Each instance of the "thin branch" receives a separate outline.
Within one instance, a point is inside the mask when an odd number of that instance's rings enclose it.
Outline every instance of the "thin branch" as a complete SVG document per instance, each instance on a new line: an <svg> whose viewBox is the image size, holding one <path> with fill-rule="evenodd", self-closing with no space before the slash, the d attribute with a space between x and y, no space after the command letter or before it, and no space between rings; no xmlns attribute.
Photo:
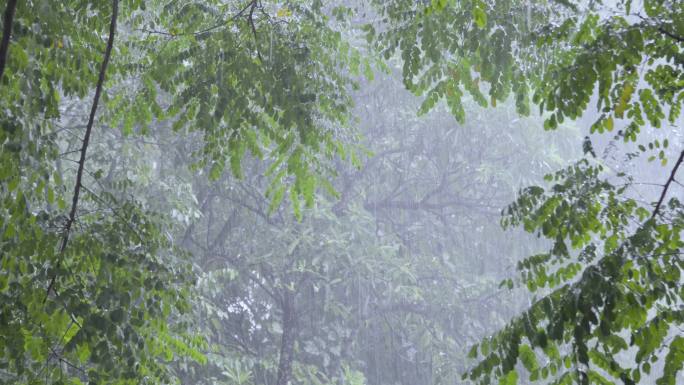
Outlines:
<svg viewBox="0 0 684 385"><path fill-rule="evenodd" d="M46 300L56 280L56 273L62 261L63 255L67 246L71 229L75 220L81 189L81 183L85 166L86 155L98 105L104 82L113 46L117 20L119 0L112 0L112 13L107 44L100 70L93 100L84 138L79 161L71 208L69 216L65 225L59 252L60 258L57 263L57 268L51 279L46 292Z"/></svg>
<svg viewBox="0 0 684 385"><path fill-rule="evenodd" d="M675 40L680 43L684 43L684 37L682 36L677 35L667 30L662 27L659 27L658 30L661 33Z"/></svg>
<svg viewBox="0 0 684 385"><path fill-rule="evenodd" d="M655 207L652 214L651 219L655 218L659 212L661 206L667 193L668 189L670 185L674 179L678 169L684 160L684 149L680 154L679 158L675 164L667 181L664 185L663 189Z"/></svg>
<svg viewBox="0 0 684 385"><path fill-rule="evenodd" d="M205 29L199 31L191 32L187 32L173 33L165 31L156 30L148 29L137 29L139 31L150 34L154 34L167 36L170 38L174 38L180 36L200 36L206 34L222 27L225 27L229 21L234 21L244 15L244 12L248 9L253 6L254 2L255 1L251 1L237 13L229 18L228 20L222 20L218 23Z"/></svg>
<svg viewBox="0 0 684 385"><path fill-rule="evenodd" d="M112 214L118 217L131 231L131 233L135 235L140 244L144 244L144 240L138 232L133 226L130 221L130 220L121 215L114 207L108 206L108 203L103 198L99 196L93 191L89 189L82 185L83 190L88 193L102 204L107 205L107 209L111 210Z"/></svg>
<svg viewBox="0 0 684 385"><path fill-rule="evenodd" d="M50 347L50 350L52 357L56 358L59 362L61 362L74 369L79 371L80 373L84 374L88 373L84 369L76 365L62 357L61 353L57 352L54 348Z"/></svg>
<svg viewBox="0 0 684 385"><path fill-rule="evenodd" d="M252 4L249 14L248 19L254 37L255 43L256 52L260 62L263 62L263 60L260 53L258 43L259 43L256 29L253 16L257 5L257 1L253 0L251 4Z"/></svg>
<svg viewBox="0 0 684 385"><path fill-rule="evenodd" d="M384 200L373 202L368 202L364 203L365 210L387 209L416 210L414 211L423 210L427 211L434 210L441 210L447 208L454 208L458 207L476 210L481 214L490 215L495 213L496 208L485 204L481 204L477 202L468 202L470 201L455 199L457 200L431 203L433 202L402 200Z"/></svg>
<svg viewBox="0 0 684 385"><path fill-rule="evenodd" d="M662 34L667 36L672 39L680 43L684 43L684 36L679 35L669 31L661 25L655 25L659 23L655 19L648 18L637 12L635 15L636 16L646 23L646 27L652 27Z"/></svg>
<svg viewBox="0 0 684 385"><path fill-rule="evenodd" d="M16 8L17 0L9 0L6 7L4 14L3 21L3 32L2 39L0 43L0 81L3 75L6 64L8 53L9 46L13 20Z"/></svg>

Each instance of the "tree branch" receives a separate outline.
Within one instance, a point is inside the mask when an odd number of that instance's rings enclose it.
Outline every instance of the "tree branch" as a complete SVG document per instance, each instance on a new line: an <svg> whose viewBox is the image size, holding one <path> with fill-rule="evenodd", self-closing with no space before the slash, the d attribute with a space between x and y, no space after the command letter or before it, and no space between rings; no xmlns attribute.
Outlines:
<svg viewBox="0 0 684 385"><path fill-rule="evenodd" d="M659 27L658 30L661 33L675 40L680 43L684 43L684 37L682 36L677 35L667 30L662 27Z"/></svg>
<svg viewBox="0 0 684 385"><path fill-rule="evenodd" d="M668 179L664 185L663 189L654 209L652 214L651 219L655 218L659 212L661 206L667 193L668 189L670 185L674 179L678 169L684 160L684 149L680 154L679 158L675 164Z"/></svg>
<svg viewBox="0 0 684 385"><path fill-rule="evenodd" d="M3 21L3 32L2 39L0 43L0 81L3 75L6 64L7 59L13 20L16 8L17 0L9 0L6 7L4 14Z"/></svg>
<svg viewBox="0 0 684 385"><path fill-rule="evenodd" d="M107 69L111 55L115 36L118 11L119 0L112 0L112 13L107 44L100 70L98 79L87 125L82 147L80 151L80 158L78 163L78 167L71 208L69 216L66 222L59 251L60 258L57 263L58 269L62 261L62 258L67 246L71 229L75 220L81 189L81 183L85 166L86 155L98 105L105 79ZM47 288L46 295L49 295L55 282L57 272L55 271Z"/></svg>
<svg viewBox="0 0 684 385"><path fill-rule="evenodd" d="M256 52L260 62L263 62L263 60L260 53L258 43L259 43L256 29L253 16L257 5L257 1L253 0L252 3L248 18L248 21L251 27L252 32L254 37L255 43Z"/></svg>
<svg viewBox="0 0 684 385"><path fill-rule="evenodd" d="M658 20L652 19L644 16L639 13L634 14L643 21L645 22L644 26L653 28L660 33L680 43L684 43L684 36L679 35L669 31L663 27L662 23L658 22Z"/></svg>
<svg viewBox="0 0 684 385"><path fill-rule="evenodd" d="M167 36L170 38L174 38L180 36L189 36L193 35L199 37L214 31L215 30L226 26L228 22L233 21L239 18L244 15L245 11L251 7L253 7L254 1L250 1L237 13L226 20L222 20L216 24L199 31L191 32L187 32L173 33L165 31L150 29L137 29L137 30L145 33L152 34Z"/></svg>
<svg viewBox="0 0 684 385"><path fill-rule="evenodd" d="M490 209L494 210L494 208L486 205L475 202L470 202L463 200L456 200L432 203L424 200L417 201L403 200L383 200L381 201L364 203L364 208L369 211L377 209L390 209L413 210L441 210L446 208L455 207L469 208L475 210L476 210L482 214L495 214L495 211L489 211Z"/></svg>

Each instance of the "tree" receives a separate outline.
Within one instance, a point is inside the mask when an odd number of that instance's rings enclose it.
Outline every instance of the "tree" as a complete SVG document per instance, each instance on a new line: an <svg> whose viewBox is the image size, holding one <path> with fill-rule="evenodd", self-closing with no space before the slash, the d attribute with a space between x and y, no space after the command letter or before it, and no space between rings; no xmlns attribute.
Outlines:
<svg viewBox="0 0 684 385"><path fill-rule="evenodd" d="M552 376L555 382L637 382L653 369L660 384L675 383L682 364L681 265L683 209L674 192L683 156L675 137L653 138L643 127L677 124L683 97L684 4L667 0L646 0L638 11L629 0L606 5L503 0L431 1L398 0L333 6L321 2L115 1L18 2L4 1L0 45L0 265L0 381L13 383L66 382L165 383L182 381L287 382L291 379L313 382L453 381L456 351L476 335L462 337L452 314L467 307L460 301L491 289L490 282L475 282L471 293L453 282L460 272L452 266L468 252L487 253L490 207L499 205L516 182L500 170L509 165L485 152L509 144L487 128L487 142L446 130L424 135L368 131L379 155L368 161L356 145L351 94L378 67L401 60L404 87L425 99L418 112L425 114L443 100L459 123L478 111L468 103L506 108L512 95L518 114L529 115L531 102L545 114L545 129L556 129L568 119L584 118L590 102L598 103L590 132L615 131L629 161L649 157L670 168L652 205L640 202L634 192L639 176L611 166L608 157L596 159L597 134L583 141L586 158L549 176L550 188L527 187L505 214L504 225L519 225L550 240L551 249L521 261L521 282L542 298L471 352L481 360L468 374L473 381L513 383L527 372L530 380ZM449 241L437 242L421 225L442 222L445 234L476 239L477 251ZM344 31L359 19L368 20L364 30L372 51L362 56L357 33ZM452 155L456 139L485 156L464 150ZM199 178L178 171L176 160L190 165ZM481 189L482 177L495 181L502 190ZM541 151L533 159L554 160L553 153ZM439 368L421 371L420 365L429 361ZM293 212L279 206L288 196ZM327 181L336 171L343 176L338 182ZM376 52L385 56L385 63L374 61ZM341 199L332 203L321 191ZM538 161L535 173L547 167Z"/></svg>
<svg viewBox="0 0 684 385"><path fill-rule="evenodd" d="M681 341L677 331L681 325L682 207L673 190L684 153L677 143L671 170L653 204L642 204L629 193L639 181L624 172L610 172L599 161L585 159L568 168L549 175L550 188L532 187L522 190L519 199L505 212L504 225L521 225L554 243L550 251L531 256L520 263L521 280L532 292L542 288L539 300L501 331L471 350L481 361L464 376L484 384L497 377L503 383L517 383L519 363L527 370L530 380L545 379L557 383L636 383L659 361L663 371L655 375L658 384L675 384L682 366ZM484 105L488 104L478 81L485 82L492 106L513 92L520 113L528 114L529 97L546 115L546 129L553 129L566 118L577 119L583 115L592 99L596 102L598 115L591 127L591 133L617 130L616 140L638 141L644 126L676 125L684 95L682 87L683 11L681 2L645 1L642 9L634 9L631 1L591 5L580 13L573 1L550 5L503 1L487 2L434 2L427 6L399 2L386 5L382 11L388 21L376 40L388 57L399 48L404 62L405 85L418 93L426 92L425 109L444 97L457 117L464 119L461 97L465 89ZM634 153L626 143L627 159L634 161L644 154L668 164L667 147L673 137L640 144ZM585 154L596 156L588 136L584 143ZM369 36L374 37L374 28L368 26Z"/></svg>
<svg viewBox="0 0 684 385"><path fill-rule="evenodd" d="M268 185L262 175L269 166L250 158L244 159L244 178L239 181L226 175L213 183L202 177L189 178L198 200L189 228L177 235L192 252L199 267L201 297L196 306L200 327L209 338L208 366L189 369L183 383L277 383L283 372L296 383L342 383L360 372L369 384L420 383L448 384L458 380L467 346L520 309L519 302L501 294L496 284L516 257L496 253L506 247L520 257L532 249L498 238L497 208L514 197L520 176L540 180L549 163L564 164L566 142L577 139L575 131L561 132L553 142L541 132L541 119L506 120L515 113L510 103L485 118L483 110L471 103L466 106L474 115L465 126L459 126L446 110L435 111L426 118L415 118L415 100L393 76L381 75L358 91L356 116L367 134L363 146L374 154L361 160L361 169L342 161L335 166L338 177L333 183L340 196L338 200L318 194L314 208L304 210L301 223L284 206L269 215L270 202L262 196ZM185 144L178 143L175 151L165 151L164 169L188 163L176 160L176 153L184 155ZM498 141L499 155L485 152L504 123L511 133ZM165 138L169 134L161 129L153 135ZM484 126L488 119L500 124ZM178 169L171 175L184 175Z"/></svg>
<svg viewBox="0 0 684 385"><path fill-rule="evenodd" d="M344 136L324 127L328 125L344 126L348 101L343 92L350 84L350 77L338 69L352 60L339 55L341 37L330 27L319 3L278 9L253 0L227 6L220 3L114 1L4 2L3 37L0 46L1 118L0 188L2 219L0 294L0 379L4 382L69 382L169 383L176 377L169 362L177 356L204 363L203 340L188 332L193 275L184 254L166 235L178 224L139 196L130 197L141 177L122 170L115 154L108 156L89 151L93 137L120 127L124 135L144 131L152 121L173 123L177 130L188 126L202 130L197 167L216 179L229 162L234 173L240 174L239 160L247 150L280 158L272 173L277 198L290 188L293 202L310 204L317 181L318 155L324 158L346 149L338 140ZM70 155L76 153L79 159L72 166ZM109 30L106 47L101 36Z"/></svg>

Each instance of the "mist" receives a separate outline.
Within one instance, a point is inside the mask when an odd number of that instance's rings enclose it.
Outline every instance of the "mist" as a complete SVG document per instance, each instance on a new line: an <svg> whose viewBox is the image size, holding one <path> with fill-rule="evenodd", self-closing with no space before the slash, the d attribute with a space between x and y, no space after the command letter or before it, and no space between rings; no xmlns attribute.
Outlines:
<svg viewBox="0 0 684 385"><path fill-rule="evenodd" d="M681 166L684 156L682 3L667 0L646 2L390 1L282 2L258 1L162 2L28 3L0 2L4 11L0 74L1 152L0 384L155 384L306 385L571 384L682 384L682 348L684 193Z"/></svg>

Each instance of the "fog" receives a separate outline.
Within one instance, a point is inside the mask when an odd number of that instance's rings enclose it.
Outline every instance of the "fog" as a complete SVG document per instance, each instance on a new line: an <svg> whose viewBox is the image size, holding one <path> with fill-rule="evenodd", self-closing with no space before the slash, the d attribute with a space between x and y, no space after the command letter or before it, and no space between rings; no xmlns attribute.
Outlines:
<svg viewBox="0 0 684 385"><path fill-rule="evenodd" d="M336 193L318 191L313 207L304 209L299 220L287 199L274 210L270 209L268 163L247 155L242 179L227 174L212 182L205 173L188 170L192 153L202 147L200 139L192 135L168 142L169 128L159 124L151 134L153 139L119 138L116 147L121 156L112 173L135 169L137 178L160 179L159 186L141 191L151 205L171 209L181 224L168 238L191 255L190 259L199 276L196 285L202 299L192 315L200 330L209 330L209 367L187 367L187 383L226 380L230 383L275 384L284 349L290 344L294 383L403 384L455 384L474 361L466 357L471 346L500 329L545 292L530 293L523 287L507 288L505 280L518 282L517 261L548 249L550 243L517 227L505 229L501 226L502 213L524 186L549 185L542 177L583 158L582 142L597 114L589 113L578 121L567 121L554 131L543 130L544 116L521 117L511 102L485 109L466 99L466 123L460 125L442 103L422 117L416 114L422 100L404 89L400 74L394 69L388 74L379 73L353 95L355 123L358 127L360 155L357 161L337 159L325 171ZM670 170L657 162L641 165L630 164L622 139L610 133L591 136L596 156L591 161L605 165L607 176L627 170L635 177L631 195L646 203L655 201L660 191L656 184L665 181ZM670 155L682 149L681 128L666 127L648 130L644 136L671 140ZM118 133L99 135L95 145L107 146Z"/></svg>
<svg viewBox="0 0 684 385"><path fill-rule="evenodd" d="M683 321L684 149L683 89L684 7L678 1L475 1L199 2L121 2L68 3L4 1L0 62L0 384L139 384L309 385L604 384L682 384Z"/></svg>

